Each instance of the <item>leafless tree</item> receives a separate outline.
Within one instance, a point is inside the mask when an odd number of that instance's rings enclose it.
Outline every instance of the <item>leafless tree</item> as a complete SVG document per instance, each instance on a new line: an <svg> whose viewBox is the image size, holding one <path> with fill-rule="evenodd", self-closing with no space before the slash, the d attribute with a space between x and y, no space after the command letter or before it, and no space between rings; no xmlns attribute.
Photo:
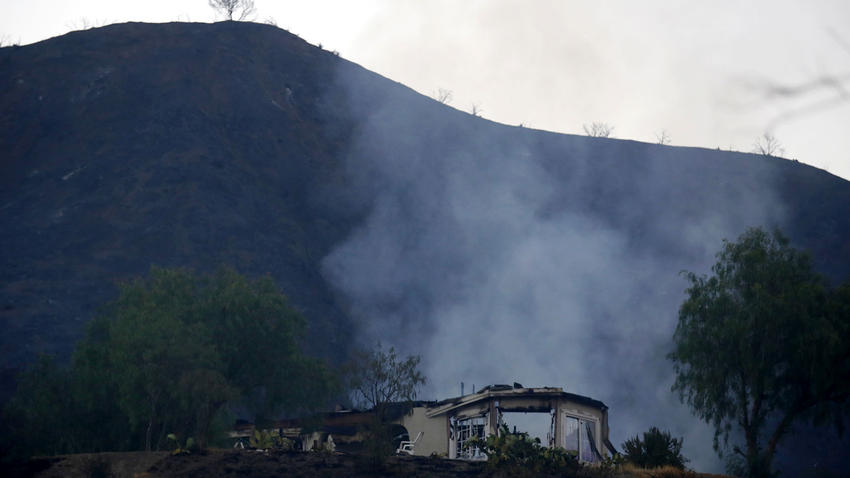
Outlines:
<svg viewBox="0 0 850 478"><path fill-rule="evenodd" d="M86 17L80 17L79 19L71 21L65 24L70 30L86 30L103 26L107 25L108 21L104 19L98 19L92 20Z"/></svg>
<svg viewBox="0 0 850 478"><path fill-rule="evenodd" d="M444 88L439 88L434 96L437 101L444 104L448 104L452 101L453 95L452 91Z"/></svg>
<svg viewBox="0 0 850 478"><path fill-rule="evenodd" d="M753 145L752 153L759 154L768 157L775 157L784 153L784 149L776 138L770 132L766 132L756 140Z"/></svg>
<svg viewBox="0 0 850 478"><path fill-rule="evenodd" d="M656 134L657 144L662 145L666 145L670 144L671 140L671 139L669 135L666 130L662 130L661 132Z"/></svg>
<svg viewBox="0 0 850 478"><path fill-rule="evenodd" d="M412 402L416 397L419 386L425 383L425 378L418 369L420 356L399 357L394 348L384 349L379 342L373 350L360 350L354 352L354 357L347 370L350 380L350 386L355 403L364 408L383 412L385 407L392 403L404 401Z"/></svg>
<svg viewBox="0 0 850 478"><path fill-rule="evenodd" d="M78 18L80 19L70 21L67 25L70 28L76 30L86 30L92 28L92 23L85 17Z"/></svg>
<svg viewBox="0 0 850 478"><path fill-rule="evenodd" d="M250 20L254 15L256 11L253 0L208 0L209 5L218 12L225 16L229 20L234 20L234 15L237 21Z"/></svg>
<svg viewBox="0 0 850 478"><path fill-rule="evenodd" d="M608 138L613 134L614 127L603 122L593 122L589 127L585 124L583 128L587 136L593 137Z"/></svg>
<svg viewBox="0 0 850 478"><path fill-rule="evenodd" d="M473 116L480 117L483 110L478 104L474 103L473 102L471 110L471 113Z"/></svg>

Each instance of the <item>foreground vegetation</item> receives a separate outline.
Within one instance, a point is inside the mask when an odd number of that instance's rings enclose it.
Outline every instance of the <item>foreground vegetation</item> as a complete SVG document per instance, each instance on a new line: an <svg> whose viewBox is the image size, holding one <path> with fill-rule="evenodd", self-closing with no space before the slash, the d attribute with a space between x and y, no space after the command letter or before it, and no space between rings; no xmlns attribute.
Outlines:
<svg viewBox="0 0 850 478"><path fill-rule="evenodd" d="M178 449L200 457L234 422L233 409L250 415L260 427L273 417L306 415L326 409L330 399L349 390L360 405L375 411L375 421L368 426L366 453L352 461L366 471L384 472L394 449L387 425L410 406L425 378L418 370L419 357L399 358L393 348L355 353L343 380L325 364L306 355L300 346L306 322L269 277L250 280L227 268L205 277L184 269L153 268L148 277L123 284L119 295L89 325L67 368L44 356L20 377L16 394L3 410L0 448L5 462L30 456L110 451ZM850 282L835 288L813 270L807 255L792 248L781 234L751 228L735 242L726 242L709 277L686 274L691 286L680 310L671 358L678 373L674 387L699 417L715 426L715 448L727 457L730 471L742 476L765 477L773 475L772 459L777 446L795 422L842 424L850 391ZM567 450L546 448L523 433L502 432L470 443L486 452L489 461L475 472L482 476L638 476L651 468L653 476L694 476L686 470L681 441L654 427L622 444L624 455L590 467L581 465Z"/></svg>
<svg viewBox="0 0 850 478"><path fill-rule="evenodd" d="M230 411L236 409L251 413L257 424L282 413L303 414L323 408L339 387L334 375L323 363L306 355L299 346L306 320L294 309L269 277L250 280L229 269L222 269L210 276L201 276L184 269L152 268L147 277L121 285L120 296L89 324L85 337L77 346L70 367L62 367L49 357L43 357L20 377L17 393L3 410L3 447L6 457L123 450L153 450L167 448L170 440L185 443L190 436L200 449L206 447L217 433L230 428L234 419Z"/></svg>
<svg viewBox="0 0 850 478"><path fill-rule="evenodd" d="M648 431L643 433L642 437L638 436L629 439L622 444L623 460L640 468L650 468L671 467L682 471L689 460L682 455L681 450L683 442L682 438L677 439L672 436L669 431L662 431L656 427L651 427Z"/></svg>
<svg viewBox="0 0 850 478"><path fill-rule="evenodd" d="M96 476L121 478L125 477L164 478L190 476L201 476L210 478L240 476L246 478L277 476L309 478L316 477L406 477L452 478L456 477L503 478L514 477L515 468L493 468L484 463L432 457L390 456L379 466L361 456L336 453L283 452L277 453L260 453L252 451L209 450L204 453L177 456L164 452L131 452L92 454L38 458L16 468L0 468L0 475L11 478L19 476L46 478L84 478ZM615 468L593 467L573 468L524 476L579 478L709 478L718 476L685 471L673 468L643 469L626 465L621 465Z"/></svg>

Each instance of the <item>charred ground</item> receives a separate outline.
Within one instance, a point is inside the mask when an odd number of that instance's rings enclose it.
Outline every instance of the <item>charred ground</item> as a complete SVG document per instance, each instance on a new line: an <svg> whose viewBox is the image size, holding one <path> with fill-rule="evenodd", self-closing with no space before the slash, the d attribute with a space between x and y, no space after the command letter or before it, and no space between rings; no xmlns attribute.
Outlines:
<svg viewBox="0 0 850 478"><path fill-rule="evenodd" d="M74 455L46 458L35 458L26 463L0 469L8 477L70 478L96 476L163 478L200 476L209 477L255 477L284 476L305 478L339 476L354 477L428 477L438 478L470 477L493 478L511 476L480 462L449 460L437 457L421 457L399 456L387 458L384 463L377 465L355 455L318 453L267 453L252 451L230 451L214 450L203 454L172 456L165 452L157 453L130 452ZM721 478L723 476L690 472L676 473L670 470L662 474L658 472L610 473L611 478L642 478L659 475L664 478ZM555 475L560 478L571 478L603 476L600 472L591 469L587 472Z"/></svg>

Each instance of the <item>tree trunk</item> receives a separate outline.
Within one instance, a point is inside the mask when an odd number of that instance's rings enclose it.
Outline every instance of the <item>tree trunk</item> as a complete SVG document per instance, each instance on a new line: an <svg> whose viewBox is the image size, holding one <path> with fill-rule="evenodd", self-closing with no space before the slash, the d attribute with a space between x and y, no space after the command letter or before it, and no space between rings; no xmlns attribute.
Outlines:
<svg viewBox="0 0 850 478"><path fill-rule="evenodd" d="M768 443L767 447L764 454L764 461L768 471L778 444L800 412L806 408L805 406L796 406L784 416L777 427Z"/></svg>
<svg viewBox="0 0 850 478"><path fill-rule="evenodd" d="M151 410L147 427L145 439L145 451L150 453L151 449L151 441L153 424L155 417L155 413L156 401L152 399L151 406Z"/></svg>

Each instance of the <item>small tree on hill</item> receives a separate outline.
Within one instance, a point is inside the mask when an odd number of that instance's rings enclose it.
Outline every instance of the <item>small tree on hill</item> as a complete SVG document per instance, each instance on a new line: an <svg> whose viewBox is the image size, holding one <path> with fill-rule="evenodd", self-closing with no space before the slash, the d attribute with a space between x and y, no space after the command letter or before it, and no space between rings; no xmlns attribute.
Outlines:
<svg viewBox="0 0 850 478"><path fill-rule="evenodd" d="M752 153L762 155L766 157L774 157L784 153L784 149L776 138L770 133L766 132L756 140L753 145Z"/></svg>
<svg viewBox="0 0 850 478"><path fill-rule="evenodd" d="M234 15L237 15L235 20L239 21L248 20L252 18L256 11L253 0L208 0L209 5L218 12L225 16L229 20L234 20Z"/></svg>
<svg viewBox="0 0 850 478"><path fill-rule="evenodd" d="M434 96L437 101L443 104L448 104L452 101L453 95L452 91L444 88L439 88Z"/></svg>
<svg viewBox="0 0 850 478"><path fill-rule="evenodd" d="M602 122L593 122L590 126L586 125L586 124L582 126L587 136L593 137L608 138L613 134L614 127L606 123Z"/></svg>

